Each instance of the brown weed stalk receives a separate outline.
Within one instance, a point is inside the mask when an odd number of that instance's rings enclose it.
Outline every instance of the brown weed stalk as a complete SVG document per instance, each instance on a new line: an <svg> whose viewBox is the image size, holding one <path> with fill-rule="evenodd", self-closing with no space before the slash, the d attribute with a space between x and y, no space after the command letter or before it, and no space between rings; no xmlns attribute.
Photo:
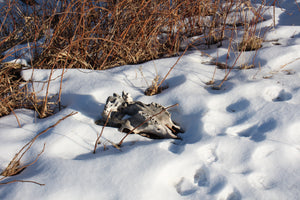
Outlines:
<svg viewBox="0 0 300 200"><path fill-rule="evenodd" d="M201 34L205 44L209 45L220 42L225 38L225 24L227 17L233 6L247 0L236 1L210 0L201 1L193 0L172 0L151 1L145 0L138 1L134 0L108 0L104 2L100 0L91 1L63 0L58 5L54 2L46 1L39 6L33 5L29 8L35 12L28 12L16 1L8 2L4 11L4 19L2 23L3 29L4 41L11 41L17 34L19 43L26 41L33 41L42 51L32 51L34 56L33 64L35 68L52 68L53 64L57 68L61 68L66 64L67 68L103 69L126 64L135 64L158 58L165 55L172 56L180 51L182 43L186 38ZM26 33L20 34L18 27L30 27ZM44 42L40 47L37 41L44 35ZM14 46L17 42L9 42ZM17 16L14 21L11 16ZM9 22L14 26L8 26Z"/></svg>
<svg viewBox="0 0 300 200"><path fill-rule="evenodd" d="M107 118L103 127L102 128L100 133L97 137L96 141L95 142L93 153L95 154L96 152L97 147L100 141L100 137L101 138L105 127L106 127L110 117L111 111L111 109L108 114Z"/></svg>
<svg viewBox="0 0 300 200"><path fill-rule="evenodd" d="M42 150L36 157L33 161L27 164L22 166L21 164L21 160L24 156L29 150L38 137L45 133L56 126L61 122L67 118L76 114L77 114L77 112L73 112L69 114L60 119L54 124L50 126L46 129L42 131L39 133L25 145L19 150L13 158L5 169L1 172L2 178L0 178L0 182L4 180L8 177L14 176L22 172L23 170L37 162L38 159L44 151L45 147L45 143ZM1 183L0 184L1 185L17 182L28 182L35 183L41 185L45 185L33 181L15 180L7 182Z"/></svg>
<svg viewBox="0 0 300 200"><path fill-rule="evenodd" d="M150 0L104 0L82 1L78 0L42 1L39 5L35 4L24 5L21 1L4 1L0 10L0 48L0 62L4 62L10 55L20 59L24 56L22 50L28 48L32 58L30 62L33 69L51 69L62 68L61 84L57 103L60 109L62 83L63 75L67 69L74 68L97 69L101 70L127 64L135 64L163 57L178 55L180 51L185 51L192 47L199 46L210 49L213 45L222 47L222 41L229 39L228 56L234 45L231 41L235 40L237 30L244 30L245 34L243 40L238 47L239 51L256 50L260 47L263 38L257 29L257 23L263 20L262 16L267 5L276 5L279 0L267 1L262 1L261 6L253 7L250 0L232 0L228 1L222 0ZM36 93L31 93L33 106L40 113L40 117L48 116L49 101L47 96L42 100L38 98ZM161 80L153 81L153 87L149 89L149 94L157 94L163 89L161 85L172 70ZM255 16L253 21L239 20L239 16L246 17L242 14L250 10ZM4 106L0 105L0 116L11 112L5 98ZM24 107L19 101L14 105L9 104L12 109ZM229 25L228 22L232 13L236 14ZM194 36L199 36L198 39L188 40ZM16 49L11 49L17 45L23 45ZM8 93L3 93L6 97Z"/></svg>

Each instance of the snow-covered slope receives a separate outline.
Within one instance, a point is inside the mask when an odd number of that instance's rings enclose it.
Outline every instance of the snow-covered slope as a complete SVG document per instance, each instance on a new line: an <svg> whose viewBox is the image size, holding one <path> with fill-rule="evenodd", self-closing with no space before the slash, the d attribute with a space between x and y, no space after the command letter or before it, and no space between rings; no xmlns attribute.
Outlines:
<svg viewBox="0 0 300 200"><path fill-rule="evenodd" d="M147 86L145 79L150 83L157 74L163 76L176 61L178 57L161 59L134 66L125 66L104 71L68 70L64 75L62 97L62 104L66 107L54 115L44 119L37 119L33 111L22 109L15 111L23 127L19 128L14 114L0 118L0 170L4 169L17 151L38 133L55 123L61 118L75 110L79 113L66 119L43 135L39 137L23 160L25 163L33 160L46 143L45 151L34 165L27 168L20 174L7 180L32 180L46 185L42 186L30 183L15 183L7 185L0 185L0 199L43 199L47 200L58 199L173 199L213 199L236 200L242 199L295 200L300 197L300 74L300 50L300 25L293 1L285 1L281 6L295 11L295 15L288 15L284 12L278 13L276 29L267 32L265 40L279 40L275 43L265 42L257 54L256 63L259 67L247 70L234 69L220 90L215 90L205 84L212 79L215 66L206 64L208 59L199 51L190 51L182 57L166 81L169 87L160 94L146 97L143 93ZM113 147L109 141L118 143L124 135L115 128L105 127L96 155L92 153L97 136L102 128L93 122L99 118L105 104L106 98L114 93L120 94L123 90L130 93L134 99L147 103L154 102L167 106L177 103L180 105L169 110L173 119L183 127L186 133L180 134L183 140L153 140L137 135L128 136L120 150ZM47 80L50 70L34 70L34 80L41 81ZM212 49L205 51L214 57L225 58L226 47L217 49ZM59 91L60 78L51 81L50 93L55 94ZM217 69L215 77L216 82L221 81L225 74L225 70ZM25 70L22 75L26 79L31 78L32 70ZM252 57L253 52L247 52L239 59ZM38 81L35 85L36 92L44 85ZM52 77L60 76L62 71L57 69ZM233 63L235 58L232 53L229 62ZM142 65L143 76L139 73Z"/></svg>

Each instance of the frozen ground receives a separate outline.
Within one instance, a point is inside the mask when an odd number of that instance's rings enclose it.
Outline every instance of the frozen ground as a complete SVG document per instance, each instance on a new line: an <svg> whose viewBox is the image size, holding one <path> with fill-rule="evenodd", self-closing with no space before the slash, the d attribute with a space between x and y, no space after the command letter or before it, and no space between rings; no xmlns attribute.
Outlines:
<svg viewBox="0 0 300 200"><path fill-rule="evenodd" d="M158 75L164 75L176 61L177 57L157 60L134 66L125 66L104 71L69 70L65 73L63 83L62 102L65 108L54 115L45 119L36 119L33 111L22 109L15 111L23 127L19 128L14 114L0 118L0 170L4 169L17 151L38 133L73 111L77 111L77 114L63 121L38 139L23 160L25 163L33 160L46 143L45 151L37 162L15 177L8 178L7 181L15 179L36 181L46 185L42 186L30 183L16 183L0 186L0 199L11 200L28 199L43 199L47 200L74 199L169 199L238 200L242 199L293 200L299 199L300 193L300 63L300 22L296 4L291 1L281 1L281 6L287 10L277 10L277 27L267 33L263 47L257 52L256 65L262 67L246 70L234 69L220 90L214 90L205 83L211 80L215 69L213 65L204 64L209 58L204 56L198 51L189 51L180 61L166 81L170 88L155 96L145 96L143 92L147 86L139 70L141 65L144 77L150 83L156 75L156 65ZM92 154L95 140L102 127L95 125L94 121L99 119L107 97L115 93L120 94L123 90L130 93L134 99L147 103L156 102L166 106L179 103L179 107L170 109L173 119L181 125L185 131L181 136L183 140L153 140L137 135L130 135L125 141L120 151L114 148L108 141L119 142L124 135L114 128L106 127L96 154ZM219 61L225 60L226 47L205 51L214 57L219 56ZM50 71L37 69L34 73L34 81L46 81ZM60 78L51 81L51 94L56 94L59 88ZM250 62L253 52L246 52L237 63ZM218 83L224 76L225 70L217 69L215 78ZM30 79L32 71L28 70L23 72L24 79ZM35 86L36 92L44 85L37 82ZM61 76L61 70L56 70L53 77ZM232 53L229 62L233 63L235 58ZM273 23L271 19L262 24Z"/></svg>

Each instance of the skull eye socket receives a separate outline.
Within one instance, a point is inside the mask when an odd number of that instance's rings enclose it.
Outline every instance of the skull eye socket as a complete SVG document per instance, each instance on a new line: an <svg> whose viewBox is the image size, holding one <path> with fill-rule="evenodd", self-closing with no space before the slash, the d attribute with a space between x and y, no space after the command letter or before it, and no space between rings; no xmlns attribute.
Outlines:
<svg viewBox="0 0 300 200"><path fill-rule="evenodd" d="M125 128L121 131L125 133L130 133L131 130L127 128Z"/></svg>

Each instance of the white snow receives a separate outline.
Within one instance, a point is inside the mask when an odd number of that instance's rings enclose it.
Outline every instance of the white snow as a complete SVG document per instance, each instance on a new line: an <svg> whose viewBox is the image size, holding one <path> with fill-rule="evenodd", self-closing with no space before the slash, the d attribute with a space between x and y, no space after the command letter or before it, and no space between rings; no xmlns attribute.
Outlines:
<svg viewBox="0 0 300 200"><path fill-rule="evenodd" d="M255 62L258 67L247 70L234 69L220 90L214 90L205 84L212 79L215 66L206 64L207 59L200 51L192 50L183 56L166 81L169 87L160 94L146 97L143 93L147 86L144 78L150 83L157 74L163 76L176 61L178 57L160 59L139 65L129 65L102 71L94 71L77 69L67 70L64 75L62 90L62 104L66 107L49 118L38 119L32 110L20 109L15 111L21 124L20 129L13 114L0 118L0 171L5 168L18 150L37 134L55 123L61 118L74 111L79 113L66 119L43 135L39 137L23 160L23 165L33 160L46 143L45 151L34 165L27 168L20 174L7 180L30 180L45 184L41 186L31 183L14 183L0 186L0 199L6 200L33 199L53 200L75 199L120 199L124 200L141 199L169 199L238 200L242 199L293 200L299 199L300 193L300 62L300 24L294 1L281 1L280 7L295 11L293 16L283 12L277 12L276 27L266 34L265 41L277 39L281 45L276 45L271 42L264 42L263 48L258 51ZM133 99L147 103L154 102L167 106L179 103L179 107L169 109L173 119L183 127L186 133L180 134L183 140L153 140L137 135L131 135L127 137L120 150L113 147L110 142L118 143L124 135L115 128L105 127L101 142L98 146L96 154L92 153L97 136L102 128L93 122L99 118L105 104L106 98L114 93L120 94L123 90L130 93ZM55 95L59 91L61 70L55 70L50 87L50 94ZM33 76L35 81L47 81L50 70L35 70ZM210 55L220 57L220 61L226 57L226 47L207 50ZM215 77L216 82L220 82L225 74L225 70L217 69ZM32 70L23 70L23 78L29 80L32 75ZM43 82L36 82L34 86L36 92L45 88ZM254 53L247 52L242 56L246 59ZM236 57L232 54L228 63L233 63ZM269 18L264 24L272 24L273 20ZM139 70L142 65L143 77Z"/></svg>

